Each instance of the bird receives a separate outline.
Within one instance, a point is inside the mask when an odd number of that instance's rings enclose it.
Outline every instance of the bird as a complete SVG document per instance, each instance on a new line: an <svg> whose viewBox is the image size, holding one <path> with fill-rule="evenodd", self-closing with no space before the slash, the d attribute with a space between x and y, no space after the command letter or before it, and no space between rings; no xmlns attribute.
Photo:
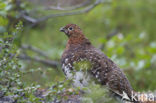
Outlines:
<svg viewBox="0 0 156 103"><path fill-rule="evenodd" d="M60 31L65 33L68 38L68 42L67 43L64 51L61 58L61 63L62 69L68 80L69 79L73 79L74 83L72 83L78 87L82 87L88 85L89 82L91 81L95 81L95 82L105 86L109 88L110 91L116 95L117 95L122 98L122 97L127 99L131 98L131 95L133 90L131 85L129 81L122 70L110 59L99 49L94 47L91 42L87 39L78 25L74 24L68 24L65 26L60 28ZM86 69L84 69L79 66L80 68L79 69L75 68L77 67L76 64L82 64L83 62L87 63L88 67L86 66L83 67ZM88 75L85 74L87 73ZM92 79L89 78L94 78ZM125 95L126 93L126 97Z"/></svg>

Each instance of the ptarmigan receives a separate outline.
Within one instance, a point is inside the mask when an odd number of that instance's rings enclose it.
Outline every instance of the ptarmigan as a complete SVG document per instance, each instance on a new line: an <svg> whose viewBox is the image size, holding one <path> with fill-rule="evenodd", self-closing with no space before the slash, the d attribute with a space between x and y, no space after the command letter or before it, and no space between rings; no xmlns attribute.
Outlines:
<svg viewBox="0 0 156 103"><path fill-rule="evenodd" d="M89 78L94 78L94 80L101 84L106 86L112 91L116 94L122 97L126 94L130 99L131 96L132 88L128 80L120 68L102 52L98 49L95 48L91 43L84 35L81 29L75 24L69 24L64 27L60 28L60 31L65 33L68 37L69 39L61 59L62 68L65 74L68 79L74 79L74 85L76 86L80 86L80 87L88 84L92 79ZM83 62L86 63L84 67L79 66L79 64L83 64ZM86 77L86 72L91 75L88 77L87 75Z"/></svg>

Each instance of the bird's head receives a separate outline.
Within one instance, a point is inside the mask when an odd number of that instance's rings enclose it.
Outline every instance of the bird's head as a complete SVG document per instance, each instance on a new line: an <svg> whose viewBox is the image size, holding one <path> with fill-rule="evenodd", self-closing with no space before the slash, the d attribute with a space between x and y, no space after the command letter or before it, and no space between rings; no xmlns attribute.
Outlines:
<svg viewBox="0 0 156 103"><path fill-rule="evenodd" d="M61 26L60 31L65 33L69 38L72 37L78 37L82 35L82 30L79 28L80 27L75 24L68 24L64 27L62 27Z"/></svg>
<svg viewBox="0 0 156 103"><path fill-rule="evenodd" d="M67 45L68 48L70 44L71 45L74 44L74 45L79 44L84 44L82 45L87 44L87 45L92 43L89 42L89 41L84 35L82 31L79 26L78 26L75 24L68 24L64 27L60 28L60 31L65 33L68 37L69 39Z"/></svg>

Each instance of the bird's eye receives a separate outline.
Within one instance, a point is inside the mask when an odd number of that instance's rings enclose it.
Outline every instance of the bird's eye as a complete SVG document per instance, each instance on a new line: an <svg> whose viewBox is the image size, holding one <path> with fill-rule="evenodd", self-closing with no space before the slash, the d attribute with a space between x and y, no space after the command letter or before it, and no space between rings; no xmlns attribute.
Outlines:
<svg viewBox="0 0 156 103"><path fill-rule="evenodd" d="M72 28L71 26L69 29L70 31L74 29Z"/></svg>

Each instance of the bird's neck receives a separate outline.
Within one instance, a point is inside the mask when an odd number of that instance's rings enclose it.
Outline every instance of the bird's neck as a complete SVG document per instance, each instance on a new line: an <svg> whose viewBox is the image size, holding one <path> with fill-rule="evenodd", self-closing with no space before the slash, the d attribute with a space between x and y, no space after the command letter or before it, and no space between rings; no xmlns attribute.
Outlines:
<svg viewBox="0 0 156 103"><path fill-rule="evenodd" d="M89 40L83 35L79 35L79 37L76 37L72 36L74 37L69 37L68 44L67 42L66 49L67 49L75 47L82 46L90 45L91 44Z"/></svg>

